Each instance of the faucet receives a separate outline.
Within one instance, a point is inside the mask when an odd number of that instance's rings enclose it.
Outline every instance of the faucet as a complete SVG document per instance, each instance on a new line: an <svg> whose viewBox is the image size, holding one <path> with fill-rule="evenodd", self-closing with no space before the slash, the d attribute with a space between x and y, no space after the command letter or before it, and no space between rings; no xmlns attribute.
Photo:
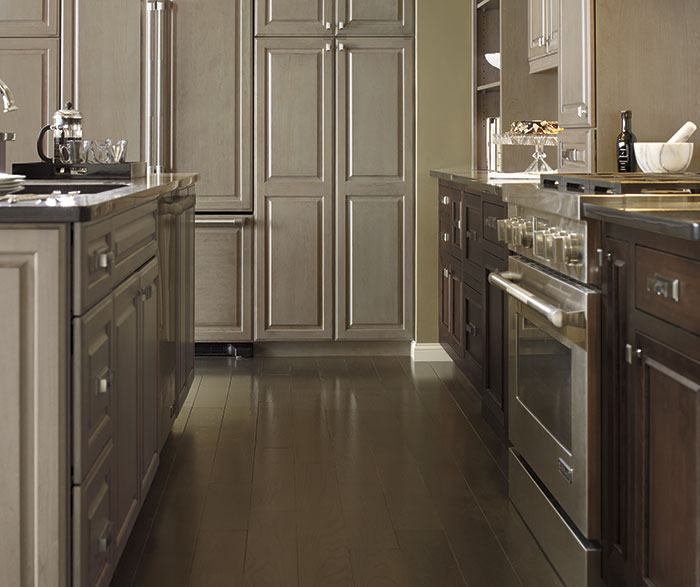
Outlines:
<svg viewBox="0 0 700 587"><path fill-rule="evenodd" d="M3 107L3 112L7 113L13 111L18 110L18 107L16 106L14 97L10 89L4 81L0 78L0 96L2 97Z"/></svg>

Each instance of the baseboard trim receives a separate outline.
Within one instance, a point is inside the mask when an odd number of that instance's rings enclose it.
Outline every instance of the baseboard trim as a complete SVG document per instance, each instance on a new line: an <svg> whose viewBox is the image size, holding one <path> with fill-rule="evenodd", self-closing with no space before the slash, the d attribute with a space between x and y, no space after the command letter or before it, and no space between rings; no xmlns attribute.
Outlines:
<svg viewBox="0 0 700 587"><path fill-rule="evenodd" d="M410 356L411 352L409 341L336 341L322 342L308 341L306 342L255 342L254 347L255 356L262 357L321 357L344 356Z"/></svg>
<svg viewBox="0 0 700 587"><path fill-rule="evenodd" d="M414 341L411 344L411 357L414 362L451 362L452 360L448 354L439 343L418 343Z"/></svg>

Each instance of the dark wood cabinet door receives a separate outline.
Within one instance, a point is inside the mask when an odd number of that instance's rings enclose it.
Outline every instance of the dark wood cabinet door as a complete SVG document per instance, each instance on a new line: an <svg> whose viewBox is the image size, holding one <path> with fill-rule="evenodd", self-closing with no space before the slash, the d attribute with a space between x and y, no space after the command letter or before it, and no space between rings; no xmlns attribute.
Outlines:
<svg viewBox="0 0 700 587"><path fill-rule="evenodd" d="M602 389L602 418L601 423L602 449L602 575L608 585L627 585L627 571L632 554L630 525L632 521L631 486L631 456L629 438L632 409L629 396L628 365L625 359L625 346L628 340L628 313L630 306L628 295L629 276L631 269L631 243L608 237L603 245L607 258L603 281L603 335L604 343L601 385Z"/></svg>
<svg viewBox="0 0 700 587"><path fill-rule="evenodd" d="M480 290L482 285L480 280L482 261L482 251L481 247L482 233L482 216L481 212L482 206L481 198L476 195L465 192L462 195L462 221L464 228L462 232L463 243L462 248L464 263L465 281L474 288Z"/></svg>
<svg viewBox="0 0 700 587"><path fill-rule="evenodd" d="M447 255L443 255L440 260L440 314L439 335L440 341L455 361L459 362L463 355L464 323L462 311L462 293L461 266L455 262Z"/></svg>
<svg viewBox="0 0 700 587"><path fill-rule="evenodd" d="M477 389L481 389L483 361L483 340L484 336L482 295L464 283L462 289L462 310L464 329L464 342L463 347L464 351L463 368L472 383Z"/></svg>
<svg viewBox="0 0 700 587"><path fill-rule="evenodd" d="M635 422L636 486L636 532L639 545L635 565L634 584L649 587L687 587L700 585L700 496L697 490L700 471L700 363L698 349L686 349L696 357L691 357L638 331L635 337L637 362L633 381L633 393L636 398Z"/></svg>
<svg viewBox="0 0 700 587"><path fill-rule="evenodd" d="M495 271L504 271L507 267L507 259L494 257L488 254L483 254L483 304L484 344L482 408L485 416L502 437L507 437L507 353L508 349L507 328L507 293L489 283L488 278L489 274Z"/></svg>

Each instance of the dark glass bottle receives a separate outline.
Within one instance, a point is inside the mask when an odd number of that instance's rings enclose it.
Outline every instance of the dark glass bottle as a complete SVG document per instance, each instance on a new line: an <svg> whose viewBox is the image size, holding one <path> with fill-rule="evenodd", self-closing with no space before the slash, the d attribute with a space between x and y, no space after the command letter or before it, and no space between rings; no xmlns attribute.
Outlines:
<svg viewBox="0 0 700 587"><path fill-rule="evenodd" d="M634 149L634 145L636 138L631 129L631 120L632 112L628 110L621 111L622 127L622 131L617 138L617 159L618 171L622 173L632 173L637 171L637 167Z"/></svg>

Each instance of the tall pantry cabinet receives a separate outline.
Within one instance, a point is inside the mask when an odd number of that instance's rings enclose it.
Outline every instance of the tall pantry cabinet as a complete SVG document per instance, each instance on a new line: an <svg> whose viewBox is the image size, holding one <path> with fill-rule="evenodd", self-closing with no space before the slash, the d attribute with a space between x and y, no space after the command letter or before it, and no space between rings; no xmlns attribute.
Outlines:
<svg viewBox="0 0 700 587"><path fill-rule="evenodd" d="M255 261L255 326L257 340L411 339L413 334L413 4L403 0L362 1L354 0L256 0L255 97L255 192L256 250Z"/></svg>

